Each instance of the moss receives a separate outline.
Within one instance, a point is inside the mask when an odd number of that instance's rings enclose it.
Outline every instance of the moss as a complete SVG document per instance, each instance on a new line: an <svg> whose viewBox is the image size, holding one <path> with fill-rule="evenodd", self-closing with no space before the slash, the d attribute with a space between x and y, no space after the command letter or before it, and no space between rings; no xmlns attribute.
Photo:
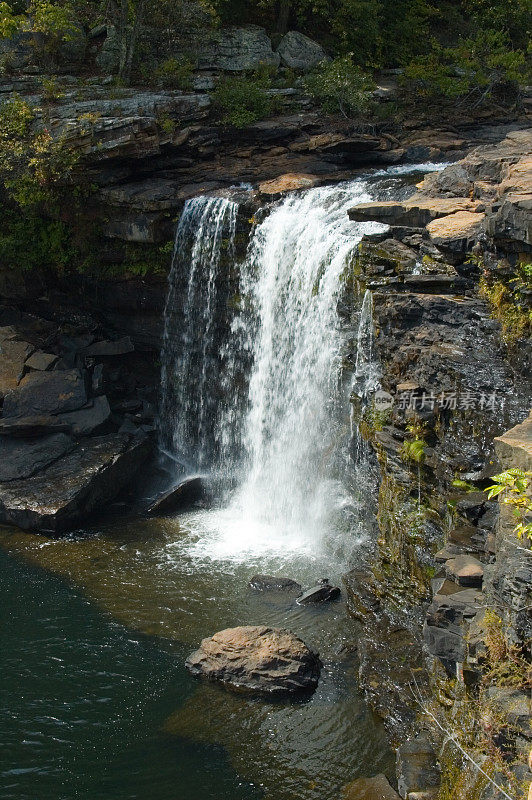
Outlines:
<svg viewBox="0 0 532 800"><path fill-rule="evenodd" d="M532 335L532 311L529 307L526 298L528 293L532 288L532 266L528 264L519 264L514 277L508 280L498 279L492 282L485 278L481 279L479 290L480 296L487 301L490 306L492 315L501 325L502 339L510 346L514 345L518 340Z"/></svg>

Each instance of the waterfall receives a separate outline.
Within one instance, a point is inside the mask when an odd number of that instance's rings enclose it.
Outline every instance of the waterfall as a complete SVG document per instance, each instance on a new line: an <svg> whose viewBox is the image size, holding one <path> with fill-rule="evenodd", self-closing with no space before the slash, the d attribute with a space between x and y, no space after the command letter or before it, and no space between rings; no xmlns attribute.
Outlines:
<svg viewBox="0 0 532 800"><path fill-rule="evenodd" d="M222 255L226 255L228 263L234 261L234 245L238 205L225 197L197 197L186 202L177 229L169 279L169 286L164 316L161 381L161 405L159 431L161 446L182 465L185 471L193 472L211 467L215 459L223 459L220 446L221 438L219 431L223 421L218 405L216 387L223 379L223 344L227 310L227 281L221 266Z"/></svg>
<svg viewBox="0 0 532 800"><path fill-rule="evenodd" d="M350 222L347 209L384 191L378 177L385 175L386 192L391 176L417 171L412 165L331 186L319 187L285 197L261 214L261 221L254 225L246 258L233 268L237 205L229 199L203 197L187 202L177 232L165 317L162 377L161 443L190 471L203 470L223 475L231 495L219 493L220 506L194 518L194 525L204 528L196 543L201 557L238 559L267 553L276 559L287 552L330 553L349 564L345 545L353 549L369 508L367 455L350 411L350 396L364 408L379 385L379 369L375 358L371 292L362 299L357 332L353 338L353 321L339 313L357 245L364 234L384 232L386 225ZM239 275L239 285L228 287L228 274ZM230 304L231 291L238 301ZM397 191L404 192L398 177Z"/></svg>
<svg viewBox="0 0 532 800"><path fill-rule="evenodd" d="M365 180L314 189L282 200L255 230L241 280L242 292L253 311L248 324L248 344L254 356L249 385L248 408L243 430L243 480L234 498L233 509L245 522L245 530L282 531L285 540L317 542L342 527L345 509L351 506L351 499L345 487L345 443L349 438L349 420L345 418L349 391L342 386L342 353L346 341L338 313L338 303L344 288L343 281L355 249L363 233L384 228L372 223L352 224L346 211L354 204L371 199Z"/></svg>

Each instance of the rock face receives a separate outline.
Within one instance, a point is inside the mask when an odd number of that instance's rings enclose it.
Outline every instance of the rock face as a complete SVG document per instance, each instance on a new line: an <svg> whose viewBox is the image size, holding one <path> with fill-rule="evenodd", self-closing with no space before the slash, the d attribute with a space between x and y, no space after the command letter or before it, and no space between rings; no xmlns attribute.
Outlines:
<svg viewBox="0 0 532 800"><path fill-rule="evenodd" d="M270 181L262 182L259 186L259 192L264 195L268 195L273 196L281 194L285 192L314 187L317 182L316 176L292 173L288 173Z"/></svg>
<svg viewBox="0 0 532 800"><path fill-rule="evenodd" d="M278 46L277 51L283 63L289 68L304 71L308 71L322 61L327 57L324 50L320 45L301 33L294 31L289 31L283 38Z"/></svg>
<svg viewBox="0 0 532 800"><path fill-rule="evenodd" d="M313 691L317 685L321 668L318 655L311 650L296 636L288 630L256 626L245 626L225 630L203 640L199 649L189 656L186 662L187 669L194 674L223 684L233 689L271 695Z"/></svg>
<svg viewBox="0 0 532 800"><path fill-rule="evenodd" d="M398 788L401 798L423 798L423 800L430 800L437 797L440 783L440 770L431 743L425 735L421 734L416 739L412 739L406 742L397 750L397 764Z"/></svg>
<svg viewBox="0 0 532 800"><path fill-rule="evenodd" d="M6 392L0 415L0 522L17 525L25 529L61 532L85 522L93 511L101 511L135 477L137 470L151 458L154 405L147 401L156 393L151 354L146 359L137 351L128 336L117 336L112 327L112 313L107 313L101 295L98 302L105 318L104 326L87 310L90 300L84 291L85 308L82 312L70 278L69 296L56 296L57 286L44 297L35 300L30 313L25 313L8 300L0 300L0 373L17 372L18 378ZM126 417L129 425L127 436L118 433ZM135 386L140 386L142 397L135 394ZM125 414L121 406L136 413ZM115 303L120 294L114 290Z"/></svg>
<svg viewBox="0 0 532 800"><path fill-rule="evenodd" d="M72 411L81 408L87 401L86 389L80 371L70 370L43 373L39 372L31 373L21 381L19 387L8 392L4 399L3 414L4 418L14 418L35 416Z"/></svg>
<svg viewBox="0 0 532 800"><path fill-rule="evenodd" d="M62 456L73 447L72 439L63 433L57 433L34 439L22 439L0 438L0 482L28 478Z"/></svg>
<svg viewBox="0 0 532 800"><path fill-rule="evenodd" d="M233 72L238 72L255 69L264 64L277 67L280 63L280 55L273 52L271 42L264 29L260 27L251 25L246 27L236 27L222 29L211 34L198 57L198 65L200 69L212 69Z"/></svg>
<svg viewBox="0 0 532 800"><path fill-rule="evenodd" d="M151 455L151 442L145 438L132 439L127 435L114 434L106 437L96 437L78 446L68 454L26 479L0 483L0 521L18 526L22 529L61 532L77 524L83 523L92 511L103 508L123 487L127 485L140 467Z"/></svg>

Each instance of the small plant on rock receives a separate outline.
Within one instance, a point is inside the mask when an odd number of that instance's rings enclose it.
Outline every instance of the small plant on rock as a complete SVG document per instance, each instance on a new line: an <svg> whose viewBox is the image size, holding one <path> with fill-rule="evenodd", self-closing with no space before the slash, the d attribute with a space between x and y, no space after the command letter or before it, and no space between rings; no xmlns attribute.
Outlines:
<svg viewBox="0 0 532 800"><path fill-rule="evenodd" d="M489 499L500 497L503 503L510 506L516 522L514 530L519 538L527 538L532 544L532 498L531 494L532 484L532 472L513 468L493 477L495 483L486 489Z"/></svg>

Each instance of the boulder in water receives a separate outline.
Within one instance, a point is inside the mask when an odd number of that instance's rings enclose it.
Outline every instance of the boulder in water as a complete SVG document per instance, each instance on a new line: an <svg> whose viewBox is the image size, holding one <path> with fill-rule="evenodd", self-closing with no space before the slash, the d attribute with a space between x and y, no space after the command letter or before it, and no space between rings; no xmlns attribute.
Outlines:
<svg viewBox="0 0 532 800"><path fill-rule="evenodd" d="M301 593L302 586L292 579L267 575L254 575L249 582L248 587L257 591L268 592L294 592Z"/></svg>
<svg viewBox="0 0 532 800"><path fill-rule="evenodd" d="M397 793L391 786L384 774L379 774L371 778L360 778L349 784L344 789L344 800L400 800L400 796Z"/></svg>
<svg viewBox="0 0 532 800"><path fill-rule="evenodd" d="M153 503L148 509L149 514L155 516L167 514L189 507L205 497L205 492L203 480L200 476L194 476L186 479L173 488L166 492Z"/></svg>
<svg viewBox="0 0 532 800"><path fill-rule="evenodd" d="M304 604L319 603L333 600L338 598L341 594L340 588L331 585L328 579L322 579L319 584L304 592L297 600L297 604Z"/></svg>
<svg viewBox="0 0 532 800"><path fill-rule="evenodd" d="M321 668L318 654L309 649L302 640L288 630L259 626L242 626L221 631L202 641L200 648L189 656L185 665L191 673L223 684L232 689L270 695L313 691L317 685Z"/></svg>

